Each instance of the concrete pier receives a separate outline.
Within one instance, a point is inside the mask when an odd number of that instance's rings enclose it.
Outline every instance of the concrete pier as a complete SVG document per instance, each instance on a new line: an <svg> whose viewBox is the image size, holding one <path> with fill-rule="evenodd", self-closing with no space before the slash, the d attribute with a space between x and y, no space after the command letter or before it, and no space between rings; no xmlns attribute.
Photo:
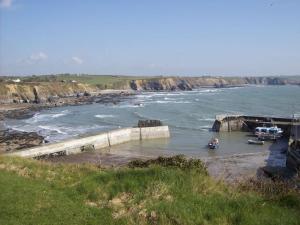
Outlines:
<svg viewBox="0 0 300 225"><path fill-rule="evenodd" d="M244 117L241 115L218 115L217 114L216 119L213 125L212 130L217 132L224 131L229 131L227 132L236 131L240 131L244 129Z"/></svg>
<svg viewBox="0 0 300 225"><path fill-rule="evenodd" d="M292 169L299 171L300 171L300 125L293 125L291 129L291 134L289 140L289 148L287 154L287 166Z"/></svg>
<svg viewBox="0 0 300 225"><path fill-rule="evenodd" d="M57 143L50 144L46 144L41 146L6 154L12 156L17 156L31 158L36 158L41 157L46 155L61 154L67 155L70 154L76 154L81 152L104 148L123 143L131 141L145 140L149 139L164 138L170 138L169 126L158 126L156 127L130 128L119 129L87 137L67 140Z"/></svg>
<svg viewBox="0 0 300 225"><path fill-rule="evenodd" d="M283 131L283 135L289 138L289 142L288 144L286 166L295 170L300 170L300 116L286 117L280 117L258 116L232 115L217 115L215 121L213 125L212 130L216 132L246 131L252 132L256 127L261 126L275 126L280 127Z"/></svg>
<svg viewBox="0 0 300 225"><path fill-rule="evenodd" d="M290 135L291 127L296 125L300 125L300 120L292 117L280 117L260 116L256 116L234 115L217 115L215 121L213 125L212 130L216 132L220 132L243 131L253 131L256 127L261 126L275 126L275 125L281 128L284 132L285 137Z"/></svg>

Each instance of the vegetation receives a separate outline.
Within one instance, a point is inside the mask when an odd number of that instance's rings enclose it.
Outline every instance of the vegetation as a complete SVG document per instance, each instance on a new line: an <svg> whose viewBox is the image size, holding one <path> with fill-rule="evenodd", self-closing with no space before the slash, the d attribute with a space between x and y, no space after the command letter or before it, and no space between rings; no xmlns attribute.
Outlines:
<svg viewBox="0 0 300 225"><path fill-rule="evenodd" d="M161 158L147 162L137 161L130 164L130 168L116 168L104 169L90 165L74 165L52 164L40 161L17 158L0 157L0 224L106 224L242 224L299 224L300 218L300 195L291 189L281 189L277 192L266 193L262 185L256 188L241 186L234 188L214 180L208 176L205 167L200 160L187 160L181 156L172 158Z"/></svg>
<svg viewBox="0 0 300 225"><path fill-rule="evenodd" d="M11 80L18 79L22 80L17 84L29 85L47 84L50 82L58 82L71 83L75 81L83 84L87 84L101 89L124 89L129 88L130 80L146 80L149 82L158 80L162 78L175 78L172 76L165 76L167 77L159 76L137 76L115 75L99 75L77 74L72 74L66 73L64 74L48 75L16 76L6 76L0 77L0 84L16 84L16 83ZM299 84L300 80L299 76L280 76L276 77L251 77L255 79L254 84L259 80L270 79L273 81L269 84L284 84L287 80L292 84ZM201 76L203 77L185 77L185 79L203 78L204 79L203 83L207 78L208 82L208 85L213 85L208 81L211 79L219 78L233 84L237 85L242 84L246 82L243 77L231 77L227 76L223 77Z"/></svg>
<svg viewBox="0 0 300 225"><path fill-rule="evenodd" d="M88 75L82 74L78 75L74 74L58 74L56 75L45 75L35 76L37 75L22 77L4 77L2 78L2 82L6 80L8 81L5 83L12 83L14 82L8 80L20 78L22 82L20 83L23 84L37 83L60 82L69 82L76 81L80 83L88 84L94 86L96 86L101 89L116 89L124 87L128 85L131 80L136 79L142 79L146 77L130 76L125 76L103 75Z"/></svg>

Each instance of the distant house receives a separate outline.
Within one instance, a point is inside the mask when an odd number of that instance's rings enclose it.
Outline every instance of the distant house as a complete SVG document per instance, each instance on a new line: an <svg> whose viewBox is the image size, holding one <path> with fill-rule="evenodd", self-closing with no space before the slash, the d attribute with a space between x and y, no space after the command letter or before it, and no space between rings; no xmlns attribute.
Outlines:
<svg viewBox="0 0 300 225"><path fill-rule="evenodd" d="M70 81L73 83L77 83L77 81L75 80Z"/></svg>
<svg viewBox="0 0 300 225"><path fill-rule="evenodd" d="M16 83L18 83L22 81L19 79L13 79L15 80L11 80Z"/></svg>

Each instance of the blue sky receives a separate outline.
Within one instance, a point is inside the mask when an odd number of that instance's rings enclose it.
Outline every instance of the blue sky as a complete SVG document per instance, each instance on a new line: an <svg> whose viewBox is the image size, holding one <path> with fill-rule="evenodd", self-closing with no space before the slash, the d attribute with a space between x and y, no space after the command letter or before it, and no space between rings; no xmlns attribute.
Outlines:
<svg viewBox="0 0 300 225"><path fill-rule="evenodd" d="M0 75L17 75L69 73L148 75L185 75L189 76L214 75L300 75L300 0L292 0L180 0L68 0L0 0Z"/></svg>

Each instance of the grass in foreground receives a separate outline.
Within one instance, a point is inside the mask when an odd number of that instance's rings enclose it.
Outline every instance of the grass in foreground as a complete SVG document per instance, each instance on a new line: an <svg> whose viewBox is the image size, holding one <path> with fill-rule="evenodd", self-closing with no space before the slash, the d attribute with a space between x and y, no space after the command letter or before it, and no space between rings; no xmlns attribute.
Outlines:
<svg viewBox="0 0 300 225"><path fill-rule="evenodd" d="M25 159L0 157L0 224L101 224L264 224L299 224L300 218L300 198L298 194L288 190L283 190L269 194L248 188L232 188L209 177L203 164L197 160L188 161L180 155L175 158L161 158L155 161L142 162L138 161L132 162L128 168L110 169L101 169L95 166L87 165L54 165L39 161Z"/></svg>

